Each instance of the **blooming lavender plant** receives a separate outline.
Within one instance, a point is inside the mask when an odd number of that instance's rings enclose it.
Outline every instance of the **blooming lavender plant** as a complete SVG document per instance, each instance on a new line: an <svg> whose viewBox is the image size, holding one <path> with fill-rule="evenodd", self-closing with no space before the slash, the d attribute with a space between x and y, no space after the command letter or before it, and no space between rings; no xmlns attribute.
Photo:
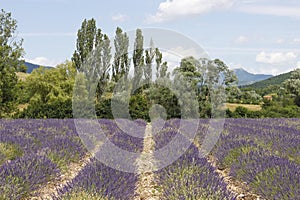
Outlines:
<svg viewBox="0 0 300 200"><path fill-rule="evenodd" d="M218 165L226 163L225 167L230 169L230 176L247 183L251 190L265 198L270 199L300 199L299 192L300 183L299 168L300 159L299 155L300 149L300 131L299 129L300 119L228 119L225 124L225 128L212 154L218 161Z"/></svg>
<svg viewBox="0 0 300 200"><path fill-rule="evenodd" d="M248 183L251 189L261 195L265 198L272 199L281 199L285 200L294 199L300 199L300 172L300 166L292 162L287 159L274 156L268 156L260 152L252 152L247 155L243 155L238 158L238 162L232 165L230 175L237 178L242 181Z"/></svg>
<svg viewBox="0 0 300 200"><path fill-rule="evenodd" d="M78 194L83 192L89 195L98 194L98 195L108 199L124 200L128 200L133 199L134 195L135 186L138 180L137 174L132 173L128 173L116 170L105 165L96 159L94 157L89 164L75 177L70 184L59 191L59 196L54 198L58 199L65 198L71 195Z"/></svg>
<svg viewBox="0 0 300 200"><path fill-rule="evenodd" d="M58 177L59 171L56 165L44 156L40 156L36 154L29 154L24 156L5 164L0 167L0 199L22 199L29 196L32 192L36 190L43 185L50 181L54 180Z"/></svg>
<svg viewBox="0 0 300 200"><path fill-rule="evenodd" d="M206 158L199 158L199 153L197 148L193 144L184 154L176 161L170 165L154 173L159 181L159 186L163 193L161 199L220 199L236 199L234 194L227 190L227 185L223 180L217 173L215 168L208 162Z"/></svg>

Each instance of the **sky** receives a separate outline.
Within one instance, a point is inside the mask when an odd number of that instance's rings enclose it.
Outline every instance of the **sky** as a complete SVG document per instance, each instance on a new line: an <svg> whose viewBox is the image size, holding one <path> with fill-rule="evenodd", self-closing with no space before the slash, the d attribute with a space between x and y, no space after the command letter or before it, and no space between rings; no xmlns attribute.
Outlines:
<svg viewBox="0 0 300 200"><path fill-rule="evenodd" d="M71 59L73 53L76 48L76 34L83 20L93 18L97 21L97 26L112 39L117 26L121 27L125 31L130 31L140 28L154 28L171 30L189 38L202 47L211 59L220 58L231 68L243 68L250 72L276 75L290 71L300 67L300 0L287 0L283 1L275 0L146 0L134 0L122 1L112 0L108 1L86 0L1 0L0 8L12 13L13 18L18 21L17 36L24 39L23 46L25 53L24 60L40 65L53 66ZM178 49L182 48L179 41Z"/></svg>

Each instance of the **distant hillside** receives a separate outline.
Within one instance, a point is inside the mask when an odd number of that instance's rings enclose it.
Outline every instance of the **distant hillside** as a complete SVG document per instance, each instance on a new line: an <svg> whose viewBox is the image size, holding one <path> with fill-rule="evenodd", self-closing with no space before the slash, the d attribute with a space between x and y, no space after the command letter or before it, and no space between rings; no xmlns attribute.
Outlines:
<svg viewBox="0 0 300 200"><path fill-rule="evenodd" d="M24 62L24 64L27 68L27 71L25 72L30 73L35 69L40 67L40 65L32 64L34 63ZM53 67L47 66L43 66L46 68L51 68Z"/></svg>
<svg viewBox="0 0 300 200"><path fill-rule="evenodd" d="M238 79L238 85L242 86L244 85L248 85L254 83L258 81L264 80L269 78L273 76L272 75L258 74L254 74L250 73L245 70L241 68L237 68L239 69L234 69L234 71Z"/></svg>
<svg viewBox="0 0 300 200"><path fill-rule="evenodd" d="M260 81L246 86L244 87L260 88L269 87L267 86L274 85L279 85L281 84L286 80L290 78L292 72L288 72L288 73L281 74L270 78L265 80Z"/></svg>

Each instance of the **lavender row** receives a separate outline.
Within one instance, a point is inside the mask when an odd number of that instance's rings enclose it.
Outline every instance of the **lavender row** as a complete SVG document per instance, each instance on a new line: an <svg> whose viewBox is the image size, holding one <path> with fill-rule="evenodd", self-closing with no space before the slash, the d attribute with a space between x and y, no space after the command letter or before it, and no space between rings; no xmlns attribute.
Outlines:
<svg viewBox="0 0 300 200"><path fill-rule="evenodd" d="M141 120L135 120L135 122L133 122L137 125L137 129L135 126L130 127L131 123L127 122L122 123L122 125L120 125L114 120L109 121L111 122L106 122L109 120L102 120L100 123L105 124L106 130L109 134L107 134L107 138L117 147L122 149L126 151L137 153L141 153L143 149L143 145L145 129L147 124L145 121ZM124 127L127 125L128 123L128 127Z"/></svg>
<svg viewBox="0 0 300 200"><path fill-rule="evenodd" d="M299 189L300 183L299 167L300 161L300 131L299 129L300 119L265 119L261 120L237 119L231 119L226 122L224 130L219 140L212 153L217 161L218 168L222 169L227 168L230 170L230 175L239 180L248 184L251 190L265 198L276 199L300 199Z"/></svg>
<svg viewBox="0 0 300 200"><path fill-rule="evenodd" d="M155 142L155 146L156 152L154 152L154 156L158 163L157 164L159 167L164 161L159 153L159 150L165 148L172 143L172 149L169 149L168 156L171 157L181 154L181 156L173 162L165 166L156 172L155 175L158 180L159 190L162 191L162 195L161 199L228 199L236 199L235 195L228 191L227 186L223 179L219 176L214 167L210 164L206 158L200 158L198 148L189 140L178 130L180 126L180 120L174 119L166 122L166 123L163 129L153 137ZM200 125L199 130L203 130L205 126ZM174 143L175 137L180 137L180 140L178 140ZM179 147L189 146L186 150ZM207 121L201 123L207 125Z"/></svg>
<svg viewBox="0 0 300 200"><path fill-rule="evenodd" d="M124 157L119 157L123 154L118 154L118 150L111 151L112 148L118 148L130 152L138 153L143 151L143 137L135 137L123 131L118 125L117 121L113 120L107 120L101 119L99 121L105 133L107 140L98 147L95 156L87 166L73 179L71 183L59 191L59 195L52 198L59 199L116 199L125 200L133 199L135 194L135 189L138 179L138 174L134 173L125 172L119 169L118 170L118 165L123 165L120 167L137 171L136 157L131 157L127 159ZM141 120L136 121L142 129L143 132L137 133L144 137L144 132L147 124ZM112 143L115 147L110 146ZM98 158L102 159L99 162Z"/></svg>
<svg viewBox="0 0 300 200"><path fill-rule="evenodd" d="M0 199L23 199L35 195L38 189L50 181L58 180L62 171L67 170L70 162L77 162L86 155L87 152L76 132L76 129L73 120L56 120L53 119L49 120L1 120L0 139L0 183Z"/></svg>
<svg viewBox="0 0 300 200"><path fill-rule="evenodd" d="M295 199L300 199L300 166L292 162L287 159L274 156L270 156L266 155L262 152L251 152L248 154L243 154L238 158L237 162L233 163L230 170L230 175L242 181L247 183L253 191L261 195L262 197L270 199L286 200Z"/></svg>
<svg viewBox="0 0 300 200"><path fill-rule="evenodd" d="M215 151L222 152L224 148L232 148L233 144L237 141L244 141L255 143L256 146L262 148L266 151L270 151L270 154L285 158L295 162L295 163L300 164L300 159L299 155L300 149L300 131L298 127L300 123L300 119L298 119L298 124L296 119L291 119L290 118L291 122L287 121L290 119L281 119L285 122L282 124L289 124L289 126L285 126L277 125L281 123L276 119L272 120L268 119L268 124L263 123L259 120L253 120L245 119L244 123L240 118L235 120L231 119L226 121L223 132L215 149Z"/></svg>
<svg viewBox="0 0 300 200"><path fill-rule="evenodd" d="M134 195L135 187L138 180L138 175L133 173L128 173L117 170L107 166L102 163L95 158L93 158L91 162L73 179L71 183L59 191L59 196L53 197L56 199L70 199L77 197L82 197L83 193L85 197L98 197L95 199L107 199L124 200L128 200L133 199Z"/></svg>
<svg viewBox="0 0 300 200"><path fill-rule="evenodd" d="M222 199L236 199L235 195L229 191L228 192L227 186L223 179L219 176L214 167L208 162L206 158L200 158L198 150L193 144L181 157L171 164L154 173L157 178L158 178L158 182L162 195L161 199L171 199L175 200L180 199Z"/></svg>
<svg viewBox="0 0 300 200"><path fill-rule="evenodd" d="M28 155L18 158L10 162L6 163L0 167L0 199L23 199L29 197L35 191L50 181L56 180L60 172L56 164L50 161L47 157L34 154L28 154Z"/></svg>
<svg viewBox="0 0 300 200"><path fill-rule="evenodd" d="M1 120L0 143L13 145L17 148L22 152L20 155L23 155L35 153L44 155L55 154L61 158L65 158L69 157L77 160L81 158L86 154L86 150L80 139L77 134L74 125L73 120L56 120L52 119L50 120Z"/></svg>

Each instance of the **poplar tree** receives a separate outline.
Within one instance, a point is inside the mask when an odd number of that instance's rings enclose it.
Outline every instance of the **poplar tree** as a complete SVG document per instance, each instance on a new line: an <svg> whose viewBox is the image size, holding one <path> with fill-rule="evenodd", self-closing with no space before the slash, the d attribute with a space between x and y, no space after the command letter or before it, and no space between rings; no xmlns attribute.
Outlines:
<svg viewBox="0 0 300 200"><path fill-rule="evenodd" d="M141 29L137 29L136 32L136 36L134 46L133 58L134 72L133 86L136 87L140 84L143 75L144 61L144 57L143 53L144 53L143 43L144 37L143 39L142 31ZM134 87L133 89L135 89Z"/></svg>
<svg viewBox="0 0 300 200"><path fill-rule="evenodd" d="M155 56L155 50L153 41L151 38L150 43L150 48L145 51L146 55L145 61L146 65L145 64L144 72L145 80L147 84L150 84L152 80L152 66Z"/></svg>
<svg viewBox="0 0 300 200"><path fill-rule="evenodd" d="M129 73L130 63L128 56L129 38L126 33L123 33L122 29L118 27L117 27L116 31L116 35L114 41L115 50L114 61L112 68L112 79L116 82L123 76L125 76L126 79L128 74Z"/></svg>
<svg viewBox="0 0 300 200"><path fill-rule="evenodd" d="M82 71L82 67L89 54L102 42L102 36L101 29L97 29L96 24L96 22L93 18L89 20L84 19L82 23L81 28L78 30L77 37L76 49L73 55L72 60L75 64L76 68L78 71Z"/></svg>
<svg viewBox="0 0 300 200"><path fill-rule="evenodd" d="M92 18L93 19L83 21L80 29L78 30L77 37L76 49L73 55L72 59L78 72L83 72L87 79L87 90L91 93L95 89L97 99L99 99L105 90L105 88L109 79L110 64L111 58L111 52L110 41L107 35L103 34L102 33L101 29L96 27L96 21Z"/></svg>

